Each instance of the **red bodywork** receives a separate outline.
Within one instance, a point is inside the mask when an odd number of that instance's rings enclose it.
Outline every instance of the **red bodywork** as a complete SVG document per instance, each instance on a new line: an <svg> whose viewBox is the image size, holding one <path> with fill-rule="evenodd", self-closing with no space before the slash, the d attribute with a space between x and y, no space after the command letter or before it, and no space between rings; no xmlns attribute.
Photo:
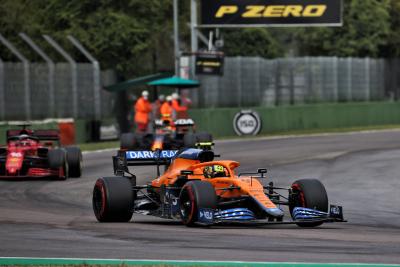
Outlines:
<svg viewBox="0 0 400 267"><path fill-rule="evenodd" d="M7 145L0 148L0 178L33 178L56 177L64 178L65 174L63 168L55 169L50 169L48 165L47 153L49 149L53 149L53 142L46 142L42 143L40 139L32 133L34 132L30 130L26 130L18 131L12 130L7 132ZM54 135L58 132L52 131L51 133Z"/></svg>

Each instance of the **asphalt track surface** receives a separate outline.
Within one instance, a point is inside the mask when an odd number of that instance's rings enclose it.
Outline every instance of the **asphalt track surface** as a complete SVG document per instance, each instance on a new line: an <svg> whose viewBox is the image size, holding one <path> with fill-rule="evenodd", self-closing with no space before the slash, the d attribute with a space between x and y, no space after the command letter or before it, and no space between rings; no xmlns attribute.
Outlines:
<svg viewBox="0 0 400 267"><path fill-rule="evenodd" d="M330 202L343 205L347 223L327 224L311 229L300 228L295 225L255 226L218 226L198 228L188 228L176 222L136 214L130 223L97 223L91 209L91 196L93 184L98 177L112 174L111 156L116 152L91 153L84 155L84 174L82 178L63 181L0 181L0 257L48 257L103 258L181 260L209 260L291 262L346 262L369 263L400 263L400 130L370 133L344 134L329 136L299 137L287 139L232 141L217 142L216 150L223 158L241 161L240 171L249 171L268 166L270 179L278 186L288 186L296 179L314 177L320 179L326 186ZM156 172L150 167L141 167L134 170L142 183L149 181Z"/></svg>

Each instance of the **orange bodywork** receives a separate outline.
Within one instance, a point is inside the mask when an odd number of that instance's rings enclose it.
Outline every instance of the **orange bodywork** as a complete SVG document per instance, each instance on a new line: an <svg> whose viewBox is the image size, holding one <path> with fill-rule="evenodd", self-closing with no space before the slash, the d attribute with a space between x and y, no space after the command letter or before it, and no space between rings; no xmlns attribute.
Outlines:
<svg viewBox="0 0 400 267"><path fill-rule="evenodd" d="M265 195L263 185L255 178L238 176L235 172L235 169L240 165L238 162L229 160L213 161L201 163L199 160L192 160L181 158L176 158L171 164L164 174L157 179L153 180L151 184L154 188L159 188L163 185L167 186L172 185L175 183L183 170L193 171L193 175L188 175L188 180L201 180L210 182L213 186L218 197L229 199L247 195L252 197L263 206L268 209L273 209L278 207ZM226 177L208 178L204 178L203 171L205 166L219 165L223 166L226 171Z"/></svg>

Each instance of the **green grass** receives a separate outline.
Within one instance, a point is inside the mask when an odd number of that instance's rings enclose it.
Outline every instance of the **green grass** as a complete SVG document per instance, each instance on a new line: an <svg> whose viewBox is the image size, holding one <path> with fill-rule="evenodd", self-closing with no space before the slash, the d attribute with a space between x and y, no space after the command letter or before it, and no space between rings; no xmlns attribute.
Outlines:
<svg viewBox="0 0 400 267"><path fill-rule="evenodd" d="M375 126L366 126L354 127L342 128L320 129L310 129L298 130L284 131L274 132L269 134L265 134L256 136L257 137L272 137L277 136L300 135L307 135L329 133L342 133L364 131L377 130L381 130L400 129L400 125L379 125ZM96 150L118 148L119 146L119 141L109 141L105 142L78 144L82 151L92 151ZM231 139L235 139L239 138L238 136L228 136L224 137L220 137L216 138L218 140ZM241 138L246 139L255 138L255 136L245 136Z"/></svg>
<svg viewBox="0 0 400 267"><path fill-rule="evenodd" d="M119 141L105 141L107 142L90 143L78 144L82 151L91 151L105 149L118 148L119 146Z"/></svg>
<svg viewBox="0 0 400 267"><path fill-rule="evenodd" d="M340 133L359 132L366 131L381 130L385 130L400 129L400 125L378 125L374 126L363 126L355 127L339 128L317 129L309 129L297 130L281 131L275 132L254 136L244 136L239 138L249 139L257 137L271 137L278 136L307 135L321 134L330 133ZM221 140L226 139L237 139L239 136L229 136L225 137L216 138Z"/></svg>

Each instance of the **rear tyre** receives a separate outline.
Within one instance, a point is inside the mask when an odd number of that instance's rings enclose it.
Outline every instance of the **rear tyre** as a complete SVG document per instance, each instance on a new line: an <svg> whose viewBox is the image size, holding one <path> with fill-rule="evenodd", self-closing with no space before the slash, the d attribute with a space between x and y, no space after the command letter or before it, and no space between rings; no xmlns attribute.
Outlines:
<svg viewBox="0 0 400 267"><path fill-rule="evenodd" d="M120 142L120 148L123 149L131 150L135 150L138 146L135 136L135 134L131 133L124 133L121 135Z"/></svg>
<svg viewBox="0 0 400 267"><path fill-rule="evenodd" d="M62 168L64 175L59 175L59 179L63 180L67 179L68 175L68 166L66 158L66 151L62 149L53 149L48 151L48 158L49 168L55 170L59 170Z"/></svg>
<svg viewBox="0 0 400 267"><path fill-rule="evenodd" d="M213 139L212 135L206 132L201 132L196 134L197 138L197 142L212 142L213 140Z"/></svg>
<svg viewBox="0 0 400 267"><path fill-rule="evenodd" d="M193 226L198 220L198 214L199 208L204 208L215 209L217 205L217 197L215 191L213 187L209 182L199 181L190 181L185 184L182 189L180 193L179 199L180 203L180 214L182 222L187 226Z"/></svg>
<svg viewBox="0 0 400 267"><path fill-rule="evenodd" d="M183 138L184 146L186 148L193 148L195 147L197 142L197 138L195 134L191 133L186 133L188 134L185 134Z"/></svg>
<svg viewBox="0 0 400 267"><path fill-rule="evenodd" d="M134 196L131 182L129 179L122 177L108 177L104 178L98 178L94 187L92 201L93 210L96 217L99 222L129 222L131 219L133 214Z"/></svg>
<svg viewBox="0 0 400 267"><path fill-rule="evenodd" d="M293 182L291 189L293 193L290 198L289 204L289 208L291 215L295 207L301 207L313 209L324 212L328 212L328 198L325 187L319 180L313 179L304 179ZM297 223L298 226L303 227L314 227L318 226L322 224L322 222L318 222L314 223Z"/></svg>
<svg viewBox="0 0 400 267"><path fill-rule="evenodd" d="M78 178L81 177L82 173L82 154L81 150L77 147L66 147L67 155L67 161L69 169L69 176L74 178Z"/></svg>

